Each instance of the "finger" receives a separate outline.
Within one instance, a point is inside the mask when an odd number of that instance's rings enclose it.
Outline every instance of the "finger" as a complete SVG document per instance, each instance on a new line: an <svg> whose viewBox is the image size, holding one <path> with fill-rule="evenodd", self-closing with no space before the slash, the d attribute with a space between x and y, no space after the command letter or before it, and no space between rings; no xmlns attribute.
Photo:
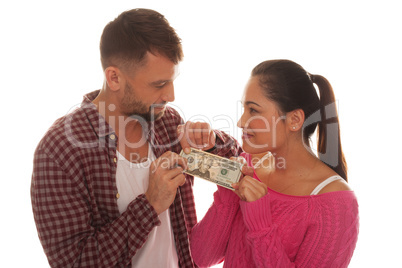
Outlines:
<svg viewBox="0 0 402 268"><path fill-rule="evenodd" d="M186 159L181 156L177 154L172 152L167 158L167 169L173 169L177 167L181 167L183 169L187 169L187 159Z"/></svg>
<svg viewBox="0 0 402 268"><path fill-rule="evenodd" d="M240 193L244 195L246 197L247 201L253 201L258 199L265 195L267 192L267 186L263 183L252 178L248 176L246 176L239 187L239 189Z"/></svg>
<svg viewBox="0 0 402 268"><path fill-rule="evenodd" d="M176 154L176 158L174 160L174 166L176 167L180 167L184 170L186 170L188 167L187 163L187 159L182 157L181 156Z"/></svg>
<svg viewBox="0 0 402 268"><path fill-rule="evenodd" d="M202 125L201 123L202 137L202 141L204 148L209 146L210 144L210 135L212 131L209 124L207 123L203 123Z"/></svg>
<svg viewBox="0 0 402 268"><path fill-rule="evenodd" d="M243 184L249 186L247 187L252 187L257 189L260 188L262 189L267 186L263 183L257 180L250 176L245 176L241 182Z"/></svg>
<svg viewBox="0 0 402 268"><path fill-rule="evenodd" d="M243 165L242 168L241 173L242 171L243 176L251 176L251 178L254 174L254 169L252 167L248 166L247 160L244 157L240 156L238 157L231 157L230 160L235 161Z"/></svg>
<svg viewBox="0 0 402 268"><path fill-rule="evenodd" d="M216 144L216 133L211 129L210 128L209 137L209 143L212 147L213 146Z"/></svg>
<svg viewBox="0 0 402 268"><path fill-rule="evenodd" d="M252 201L256 200L258 195L258 191L254 188L254 186L245 181L239 187L239 194L242 199L246 201Z"/></svg>
<svg viewBox="0 0 402 268"><path fill-rule="evenodd" d="M242 172L244 176L248 176L252 177L254 174L254 169L246 164L247 165L243 165L241 172Z"/></svg>
<svg viewBox="0 0 402 268"><path fill-rule="evenodd" d="M231 186L236 190L240 189L239 188L239 183L232 183Z"/></svg>
<svg viewBox="0 0 402 268"><path fill-rule="evenodd" d="M177 133L180 144L183 150L186 154L189 154L191 151L190 146L187 139L185 131L185 125L179 125L177 129Z"/></svg>
<svg viewBox="0 0 402 268"><path fill-rule="evenodd" d="M198 148L196 143L195 140L193 129L193 123L191 122L186 122L185 129L185 138L190 146L194 148Z"/></svg>
<svg viewBox="0 0 402 268"><path fill-rule="evenodd" d="M194 134L194 140L197 146L202 148L204 147L203 140L203 131L201 122L197 122L193 124L193 127L192 131Z"/></svg>
<svg viewBox="0 0 402 268"><path fill-rule="evenodd" d="M176 188L180 186L183 186L185 184L186 180L186 178L184 174L182 173L180 174L179 174L173 178L172 177L171 182L174 186Z"/></svg>
<svg viewBox="0 0 402 268"><path fill-rule="evenodd" d="M165 169L171 169L175 168L179 166L183 169L187 169L187 160L181 156L177 154L170 151L163 153L158 159L157 159L152 163L155 164L157 170L158 168Z"/></svg>
<svg viewBox="0 0 402 268"><path fill-rule="evenodd" d="M163 175L160 176L166 181L170 181L174 180L177 176L182 175L184 176L183 171L184 170L180 167L177 167L175 168L163 171Z"/></svg>

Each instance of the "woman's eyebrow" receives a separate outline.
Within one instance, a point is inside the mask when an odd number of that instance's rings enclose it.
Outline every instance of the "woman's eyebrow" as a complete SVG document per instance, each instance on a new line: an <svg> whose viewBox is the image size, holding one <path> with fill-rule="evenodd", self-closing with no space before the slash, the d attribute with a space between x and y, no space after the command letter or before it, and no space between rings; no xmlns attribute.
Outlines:
<svg viewBox="0 0 402 268"><path fill-rule="evenodd" d="M260 107L262 106L252 101L246 101L245 104L246 105L254 104L255 105Z"/></svg>

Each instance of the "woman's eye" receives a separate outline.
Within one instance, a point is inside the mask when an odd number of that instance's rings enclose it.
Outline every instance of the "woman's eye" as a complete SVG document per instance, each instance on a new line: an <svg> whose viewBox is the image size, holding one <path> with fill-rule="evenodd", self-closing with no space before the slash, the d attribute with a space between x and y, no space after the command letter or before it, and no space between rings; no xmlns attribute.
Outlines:
<svg viewBox="0 0 402 268"><path fill-rule="evenodd" d="M250 113L256 113L258 111L254 109L252 109L254 108L249 108Z"/></svg>

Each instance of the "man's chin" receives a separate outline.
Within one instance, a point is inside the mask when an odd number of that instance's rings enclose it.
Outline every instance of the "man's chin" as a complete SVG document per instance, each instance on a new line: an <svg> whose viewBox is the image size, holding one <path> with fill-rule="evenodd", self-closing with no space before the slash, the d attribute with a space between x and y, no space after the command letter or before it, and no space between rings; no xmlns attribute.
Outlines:
<svg viewBox="0 0 402 268"><path fill-rule="evenodd" d="M151 122L156 121L162 118L164 114L164 110L162 111L157 113L147 114L144 118L146 121Z"/></svg>
<svg viewBox="0 0 402 268"><path fill-rule="evenodd" d="M160 112L156 114L153 114L153 119L152 116L150 121L156 121L163 117L164 113L164 111Z"/></svg>
<svg viewBox="0 0 402 268"><path fill-rule="evenodd" d="M161 111L156 113L152 112L152 113L150 112L145 114L141 114L135 113L137 114L131 114L131 117L139 117L148 122L156 121L163 117L165 110L166 109L162 109Z"/></svg>

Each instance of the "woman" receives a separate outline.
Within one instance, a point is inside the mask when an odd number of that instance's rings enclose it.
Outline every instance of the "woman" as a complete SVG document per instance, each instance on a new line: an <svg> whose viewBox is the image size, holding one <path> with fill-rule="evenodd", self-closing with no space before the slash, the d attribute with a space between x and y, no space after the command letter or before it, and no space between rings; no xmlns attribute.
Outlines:
<svg viewBox="0 0 402 268"><path fill-rule="evenodd" d="M243 129L243 156L249 167L244 169L244 175L240 182L233 185L235 192L218 186L218 190L214 195L214 202L203 219L193 228L191 236L191 247L194 260L201 267L213 265L225 260L224 267L347 267L354 251L358 234L358 206L356 198L347 183L347 169L340 142L338 117L336 111L334 95L330 84L324 77L307 73L300 65L288 60L273 60L260 63L253 70L245 91L243 100L244 112L237 125ZM315 131L318 124L318 158L314 155L309 145L309 139ZM313 84L317 85L320 94L319 98Z"/></svg>

